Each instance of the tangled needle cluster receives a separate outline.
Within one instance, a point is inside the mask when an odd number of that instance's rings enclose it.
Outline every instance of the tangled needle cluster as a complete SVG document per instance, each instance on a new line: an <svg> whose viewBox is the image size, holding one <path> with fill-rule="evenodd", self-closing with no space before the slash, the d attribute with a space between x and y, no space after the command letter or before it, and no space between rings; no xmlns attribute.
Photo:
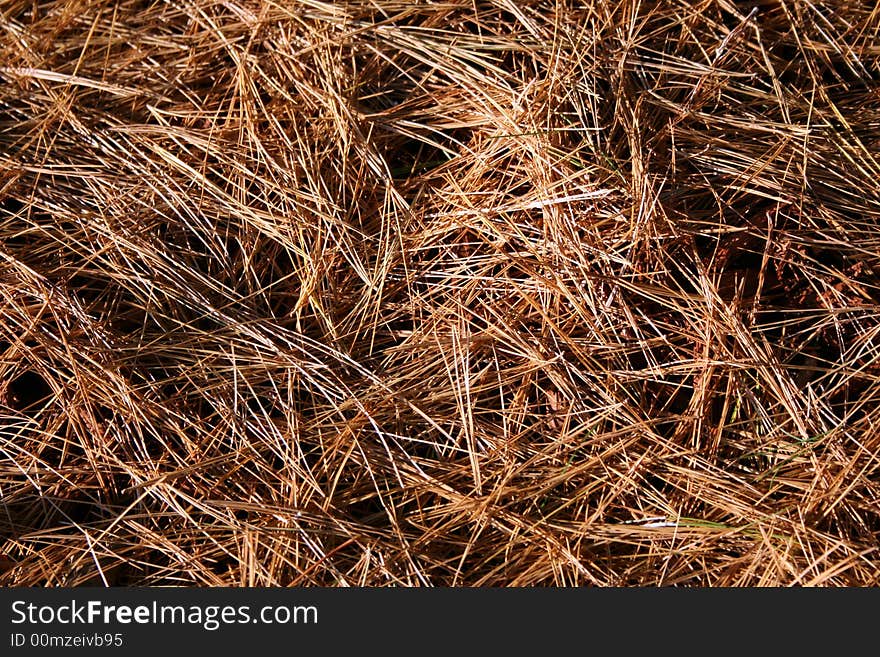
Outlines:
<svg viewBox="0 0 880 657"><path fill-rule="evenodd" d="M633 586L871 585L880 583L880 231L880 12L874 2L814 4L806 0L574 0L0 0L0 585Z"/></svg>

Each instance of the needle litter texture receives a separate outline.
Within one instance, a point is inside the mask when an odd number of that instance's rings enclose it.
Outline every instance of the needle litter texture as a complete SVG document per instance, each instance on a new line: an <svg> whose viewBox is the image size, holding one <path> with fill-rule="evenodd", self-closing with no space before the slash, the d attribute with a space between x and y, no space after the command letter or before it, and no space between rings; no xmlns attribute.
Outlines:
<svg viewBox="0 0 880 657"><path fill-rule="evenodd" d="M605 1L0 0L0 585L393 586L863 586L880 584L880 321L880 11L874 3L834 3L834 10L802 0Z"/></svg>

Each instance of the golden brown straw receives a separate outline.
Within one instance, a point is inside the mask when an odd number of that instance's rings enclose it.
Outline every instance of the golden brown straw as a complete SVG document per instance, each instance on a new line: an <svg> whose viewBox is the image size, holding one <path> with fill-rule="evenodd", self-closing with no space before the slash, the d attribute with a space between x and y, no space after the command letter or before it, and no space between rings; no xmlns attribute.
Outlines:
<svg viewBox="0 0 880 657"><path fill-rule="evenodd" d="M880 11L874 3L747 2L308 0L0 0L0 585L642 586L877 585L880 520L880 288Z"/></svg>

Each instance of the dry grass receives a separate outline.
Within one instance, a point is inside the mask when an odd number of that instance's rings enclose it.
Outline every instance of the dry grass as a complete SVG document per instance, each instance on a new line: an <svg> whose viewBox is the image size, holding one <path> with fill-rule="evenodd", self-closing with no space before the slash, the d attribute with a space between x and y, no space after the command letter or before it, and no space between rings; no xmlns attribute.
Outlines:
<svg viewBox="0 0 880 657"><path fill-rule="evenodd" d="M0 585L603 585L632 586L875 585L880 583L880 286L880 8L844 2L833 11L803 0L669 2L197 0L0 0Z"/></svg>

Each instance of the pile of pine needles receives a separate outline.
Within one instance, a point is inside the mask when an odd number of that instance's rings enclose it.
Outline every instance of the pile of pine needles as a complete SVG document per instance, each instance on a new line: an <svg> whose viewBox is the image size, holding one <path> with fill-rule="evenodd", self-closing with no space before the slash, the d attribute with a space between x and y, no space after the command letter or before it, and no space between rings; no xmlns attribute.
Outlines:
<svg viewBox="0 0 880 657"><path fill-rule="evenodd" d="M837 3L833 9L798 0L672 2L408 0L0 0L0 585L648 586L880 585L880 10L875 3Z"/></svg>

